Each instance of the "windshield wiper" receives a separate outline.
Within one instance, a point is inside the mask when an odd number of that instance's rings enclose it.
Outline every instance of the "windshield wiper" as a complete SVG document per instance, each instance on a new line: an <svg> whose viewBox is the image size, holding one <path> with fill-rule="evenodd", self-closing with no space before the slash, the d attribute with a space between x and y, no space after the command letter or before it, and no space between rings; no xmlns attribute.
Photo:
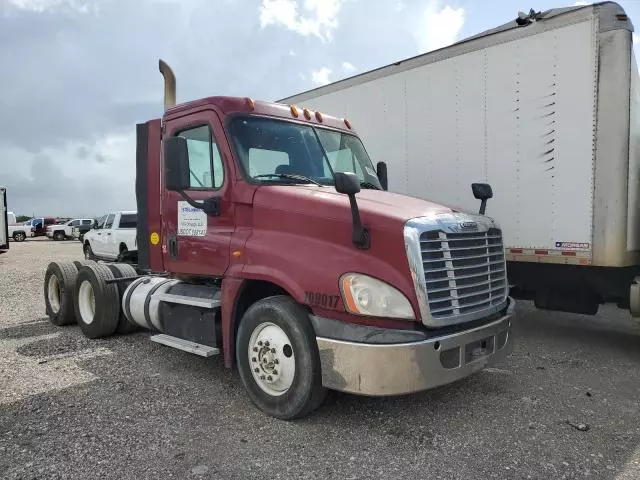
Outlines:
<svg viewBox="0 0 640 480"><path fill-rule="evenodd" d="M322 186L322 184L308 177L301 175L294 174L278 173L270 173L268 174L263 174L251 177L254 178L274 178L272 177L280 178L284 178L302 181L307 181L305 182L316 184L314 185Z"/></svg>

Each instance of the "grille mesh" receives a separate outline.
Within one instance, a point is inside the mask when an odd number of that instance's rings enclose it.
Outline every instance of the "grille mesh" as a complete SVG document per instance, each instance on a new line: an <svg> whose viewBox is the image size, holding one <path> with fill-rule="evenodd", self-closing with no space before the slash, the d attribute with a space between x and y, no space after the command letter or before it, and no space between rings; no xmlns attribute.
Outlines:
<svg viewBox="0 0 640 480"><path fill-rule="evenodd" d="M421 248L427 291L427 297L432 317L438 319L480 312L503 302L507 294L507 286L504 253L501 231L494 228L484 232L450 233L435 231L424 232L420 237Z"/></svg>

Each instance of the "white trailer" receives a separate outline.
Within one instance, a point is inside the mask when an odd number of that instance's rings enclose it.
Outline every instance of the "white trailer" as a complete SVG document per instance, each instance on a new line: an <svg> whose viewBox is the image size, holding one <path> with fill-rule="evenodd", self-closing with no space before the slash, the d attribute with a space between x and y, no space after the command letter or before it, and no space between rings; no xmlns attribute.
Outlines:
<svg viewBox="0 0 640 480"><path fill-rule="evenodd" d="M0 187L0 254L6 252L9 248L9 240L8 227L9 221L7 205L6 194L6 188L1 186Z"/></svg>
<svg viewBox="0 0 640 480"><path fill-rule="evenodd" d="M281 100L280 102L345 116L362 137L373 160L388 164L390 190L472 210L478 206L469 186L473 181L491 184L496 198L489 202L488 211L502 226L512 295L533 300L538 308L595 314L600 303L613 302L639 316L640 295L633 279L640 274L640 137L638 69L632 47L632 23L620 6L612 1L590 6L561 8L519 16L513 21L450 46Z"/></svg>

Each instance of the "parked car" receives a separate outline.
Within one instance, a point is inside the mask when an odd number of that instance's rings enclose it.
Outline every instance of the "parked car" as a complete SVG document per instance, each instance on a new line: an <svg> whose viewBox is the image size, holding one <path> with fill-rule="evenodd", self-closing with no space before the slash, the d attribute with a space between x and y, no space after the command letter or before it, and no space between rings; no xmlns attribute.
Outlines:
<svg viewBox="0 0 640 480"><path fill-rule="evenodd" d="M74 238L73 228L83 229L83 233L91 229L91 228L95 220L88 218L77 218L69 220L65 223L61 224L48 225L46 229L46 236L58 241L68 239Z"/></svg>
<svg viewBox="0 0 640 480"><path fill-rule="evenodd" d="M72 237L82 242L83 242L85 234L92 229L97 225L96 219L91 219L91 223L88 224L83 220L81 224L72 228Z"/></svg>
<svg viewBox="0 0 640 480"><path fill-rule="evenodd" d="M21 242L30 237L34 237L35 233L35 227L31 226L29 223L25 222L24 224L18 224L8 225L7 230L8 237L12 239L17 242Z"/></svg>
<svg viewBox="0 0 640 480"><path fill-rule="evenodd" d="M56 219L53 217L35 217L26 221L23 225L33 227L33 232L35 237L42 236L46 235L46 230L47 226L56 224Z"/></svg>
<svg viewBox="0 0 640 480"><path fill-rule="evenodd" d="M119 211L110 213L100 218L95 225L95 227L84 234L83 249L84 255L86 259L97 259L128 262L135 261L137 254L137 240L136 236L137 220L137 211Z"/></svg>

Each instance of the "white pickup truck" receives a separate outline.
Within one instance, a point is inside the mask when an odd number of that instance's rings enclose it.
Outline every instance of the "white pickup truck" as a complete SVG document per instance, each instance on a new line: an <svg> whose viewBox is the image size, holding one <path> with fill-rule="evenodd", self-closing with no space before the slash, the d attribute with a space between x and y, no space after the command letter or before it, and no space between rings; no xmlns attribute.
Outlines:
<svg viewBox="0 0 640 480"><path fill-rule="evenodd" d="M119 211L110 213L98 219L94 228L84 234L83 243L83 251L86 259L116 261L128 261L135 257L137 250L137 211Z"/></svg>
<svg viewBox="0 0 640 480"><path fill-rule="evenodd" d="M70 220L63 224L58 224L48 225L46 228L46 236L51 239L59 241L73 238L73 231L74 227L87 226L91 226L94 221L93 219L81 218Z"/></svg>
<svg viewBox="0 0 640 480"><path fill-rule="evenodd" d="M15 215L10 211L8 214L8 219L7 236L17 242L21 242L30 237L34 237L35 233L35 227L28 223L27 222L19 224L17 223Z"/></svg>

